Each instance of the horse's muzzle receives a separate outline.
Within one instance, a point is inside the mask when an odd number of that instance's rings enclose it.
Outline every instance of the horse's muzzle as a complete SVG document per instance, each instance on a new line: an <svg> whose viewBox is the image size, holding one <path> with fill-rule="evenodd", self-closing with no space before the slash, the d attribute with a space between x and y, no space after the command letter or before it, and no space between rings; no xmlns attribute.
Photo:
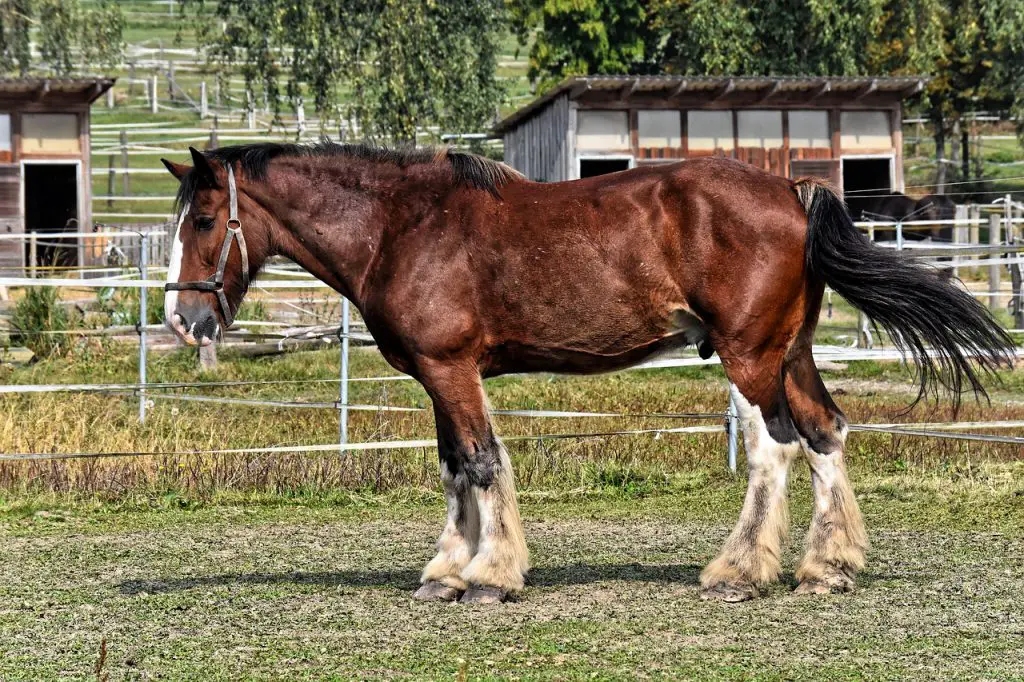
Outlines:
<svg viewBox="0 0 1024 682"><path fill-rule="evenodd" d="M220 333L220 324L214 312L208 308L186 306L178 308L175 312L167 321L168 326L186 343L193 346L209 346L217 339Z"/></svg>

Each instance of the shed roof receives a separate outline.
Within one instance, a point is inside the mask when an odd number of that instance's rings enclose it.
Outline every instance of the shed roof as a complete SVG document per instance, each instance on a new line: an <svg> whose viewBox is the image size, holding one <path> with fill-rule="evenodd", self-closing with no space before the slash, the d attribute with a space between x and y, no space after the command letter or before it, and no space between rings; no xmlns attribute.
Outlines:
<svg viewBox="0 0 1024 682"><path fill-rule="evenodd" d="M114 83L116 79L110 78L0 78L0 98L8 100L17 99L30 99L36 101L59 101L81 103L91 103L104 94Z"/></svg>
<svg viewBox="0 0 1024 682"><path fill-rule="evenodd" d="M565 93L572 99L605 96L616 93L620 101L660 99L669 100L696 100L730 102L768 106L777 101L839 104L866 100L880 102L898 101L922 91L929 79L921 76L891 77L871 76L855 77L784 76L744 77L672 76L597 75L569 77L540 97L506 117L495 126L495 132L503 133L529 118L552 100Z"/></svg>

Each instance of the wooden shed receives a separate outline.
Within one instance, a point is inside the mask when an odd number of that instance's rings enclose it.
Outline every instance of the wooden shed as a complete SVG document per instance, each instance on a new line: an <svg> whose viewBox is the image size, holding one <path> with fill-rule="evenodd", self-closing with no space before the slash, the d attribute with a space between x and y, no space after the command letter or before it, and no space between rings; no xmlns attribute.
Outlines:
<svg viewBox="0 0 1024 682"><path fill-rule="evenodd" d="M0 236L33 232L48 235L39 239L36 265L62 264L73 265L84 264L84 242L51 236L58 232L83 230L91 224L90 105L113 85L114 79L100 78L51 79L25 78L21 79L0 79ZM24 240L0 238L0 273L13 274L28 264L29 250Z"/></svg>
<svg viewBox="0 0 1024 682"><path fill-rule="evenodd" d="M903 100L922 91L928 80L920 77L689 77L667 76L593 76L568 79L497 124L495 131L504 137L504 161L535 181L557 181L575 179L643 165L703 156L725 156L739 159L779 175L793 177L812 175L827 178L847 191L875 189L903 190L901 121Z"/></svg>

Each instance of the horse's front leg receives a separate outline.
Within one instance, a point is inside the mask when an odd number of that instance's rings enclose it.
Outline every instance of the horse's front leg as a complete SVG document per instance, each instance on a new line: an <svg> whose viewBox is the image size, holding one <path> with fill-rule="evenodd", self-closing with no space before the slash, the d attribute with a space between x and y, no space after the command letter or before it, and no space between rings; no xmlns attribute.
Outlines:
<svg viewBox="0 0 1024 682"><path fill-rule="evenodd" d="M479 540L479 516L476 500L465 471L460 467L460 457L457 444L453 437L453 424L442 411L435 410L441 476L447 507L447 522L437 542L437 553L424 569L421 579L422 585L415 595L417 599L429 601L455 601L466 591L468 585L461 574L477 551Z"/></svg>
<svg viewBox="0 0 1024 682"><path fill-rule="evenodd" d="M493 432L480 377L475 364L465 366L431 365L420 375L434 402L442 473L450 517L438 543L438 553L425 569L418 597L451 599L459 591L463 591L462 602L489 603L500 602L523 588L525 575L529 567L527 550L515 495L514 479L508 454Z"/></svg>

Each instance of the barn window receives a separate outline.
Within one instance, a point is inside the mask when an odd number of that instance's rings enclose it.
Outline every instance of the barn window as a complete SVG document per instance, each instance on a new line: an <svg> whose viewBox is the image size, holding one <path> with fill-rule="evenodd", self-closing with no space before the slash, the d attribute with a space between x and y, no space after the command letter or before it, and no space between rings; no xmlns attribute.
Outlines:
<svg viewBox="0 0 1024 682"><path fill-rule="evenodd" d="M578 112L577 148L581 150L617 150L630 148L630 141L628 121L628 114L624 111L611 111L587 110Z"/></svg>
<svg viewBox="0 0 1024 682"><path fill-rule="evenodd" d="M740 147L781 148L783 144L782 121L782 112L775 110L744 110L737 113L738 140Z"/></svg>
<svg viewBox="0 0 1024 682"><path fill-rule="evenodd" d="M78 154L81 150L79 132L78 117L74 114L23 114L22 119L22 152L28 154Z"/></svg>
<svg viewBox="0 0 1024 682"><path fill-rule="evenodd" d="M0 113L0 162L7 163L11 161L12 157L11 115L7 113Z"/></svg>
<svg viewBox="0 0 1024 682"><path fill-rule="evenodd" d="M892 143L889 112L884 111L842 111L840 117L841 146L844 150L887 149L892 148Z"/></svg>
<svg viewBox="0 0 1024 682"><path fill-rule="evenodd" d="M831 148L831 140L829 131L828 112L819 110L793 110L788 113L789 119L789 135L791 148Z"/></svg>
<svg viewBox="0 0 1024 682"><path fill-rule="evenodd" d="M682 146L681 121L679 112L672 110L642 110L637 112L638 142L639 147L677 148Z"/></svg>
<svg viewBox="0 0 1024 682"><path fill-rule="evenodd" d="M688 139L688 148L692 151L712 151L718 149L729 151L734 150L734 137L732 111L691 111L687 113Z"/></svg>

